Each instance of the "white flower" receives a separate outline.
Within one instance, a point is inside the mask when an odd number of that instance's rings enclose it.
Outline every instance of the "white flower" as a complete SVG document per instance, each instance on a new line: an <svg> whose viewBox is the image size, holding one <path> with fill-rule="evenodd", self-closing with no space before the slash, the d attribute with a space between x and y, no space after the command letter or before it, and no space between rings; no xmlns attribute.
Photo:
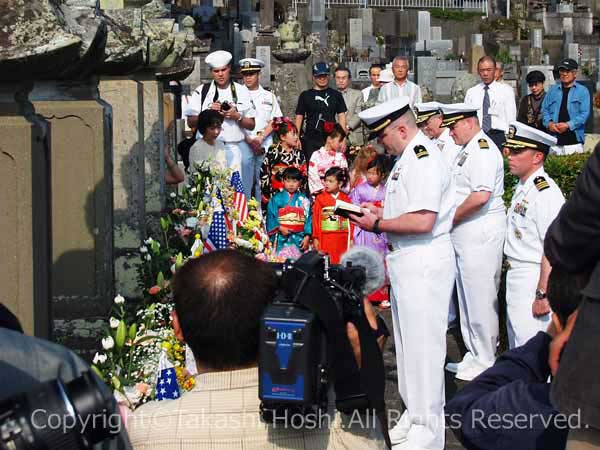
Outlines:
<svg viewBox="0 0 600 450"><path fill-rule="evenodd" d="M114 303L117 304L123 304L125 301L124 297L119 294L114 298Z"/></svg>
<svg viewBox="0 0 600 450"><path fill-rule="evenodd" d="M103 354L100 354L96 352L95 357L94 355L93 362L95 364L99 364L97 363L103 364L105 363L107 359L107 355Z"/></svg>
<svg viewBox="0 0 600 450"><path fill-rule="evenodd" d="M146 246L142 246L141 248L140 246L140 252L142 253L146 253L148 252L148 248Z"/></svg>
<svg viewBox="0 0 600 450"><path fill-rule="evenodd" d="M151 261L151 257L148 253L145 258L146 258L147 261Z"/></svg>
<svg viewBox="0 0 600 450"><path fill-rule="evenodd" d="M170 197L173 198L177 197L176 196L176 195L173 191L171 194L170 192Z"/></svg>
<svg viewBox="0 0 600 450"><path fill-rule="evenodd" d="M188 217L186 220L186 227L193 229L197 226L199 221L198 220L196 217Z"/></svg>
<svg viewBox="0 0 600 450"><path fill-rule="evenodd" d="M152 236L151 238L150 236L148 239L144 241L145 244L150 245L152 244L153 240Z"/></svg>
<svg viewBox="0 0 600 450"><path fill-rule="evenodd" d="M120 322L119 320L113 317L110 317L109 322L110 328L114 328L113 329L118 327Z"/></svg>
<svg viewBox="0 0 600 450"><path fill-rule="evenodd" d="M196 193L197 191L196 187L194 187L191 189L191 193Z"/></svg>
<svg viewBox="0 0 600 450"><path fill-rule="evenodd" d="M114 341L112 337L110 336L107 337L102 339L101 342L102 346L105 350L109 350L113 348L114 346Z"/></svg>

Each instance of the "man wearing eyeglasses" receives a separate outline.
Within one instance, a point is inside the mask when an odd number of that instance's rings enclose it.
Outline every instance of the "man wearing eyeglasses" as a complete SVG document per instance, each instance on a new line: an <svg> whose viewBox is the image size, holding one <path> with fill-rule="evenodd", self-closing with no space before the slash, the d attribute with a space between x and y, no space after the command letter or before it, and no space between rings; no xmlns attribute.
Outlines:
<svg viewBox="0 0 600 450"><path fill-rule="evenodd" d="M507 327L510 349L523 345L539 331L544 331L549 327L551 311L546 294L551 267L543 251L544 239L548 228L557 215L565 200L560 189L544 170L544 161L552 146L556 144L556 138L542 131L518 122L512 122L504 147L504 153L508 158L510 172L519 178L519 183L516 185L507 218L507 226L504 250L509 264L506 283Z"/></svg>
<svg viewBox="0 0 600 450"><path fill-rule="evenodd" d="M542 106L543 125L557 138L557 144L551 148L551 153L561 155L584 152L583 148L585 124L590 114L590 95L588 89L575 81L577 76L578 65L575 60L568 58L557 64L561 82L551 87L544 99Z"/></svg>

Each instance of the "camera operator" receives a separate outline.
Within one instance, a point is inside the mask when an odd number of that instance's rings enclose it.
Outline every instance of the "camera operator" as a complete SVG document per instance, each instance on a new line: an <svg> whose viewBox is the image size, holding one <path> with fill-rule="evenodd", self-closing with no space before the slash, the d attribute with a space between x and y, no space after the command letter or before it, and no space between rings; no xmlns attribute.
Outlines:
<svg viewBox="0 0 600 450"><path fill-rule="evenodd" d="M190 448L207 448L214 445L231 450L251 447L255 449L296 448L349 449L385 449L382 435L372 419L370 423L348 422L330 406L324 425L308 427L308 422L288 425L263 423L260 418L258 390L259 384L257 362L258 358L260 319L266 306L273 300L277 287L277 279L272 266L232 250L225 250L210 253L189 261L177 271L173 285L175 308L173 315L173 325L177 337L189 345L194 355L198 371L195 388L178 399L166 402L152 402L142 406L129 418L128 431L135 448L179 448L184 444Z"/></svg>
<svg viewBox="0 0 600 450"><path fill-rule="evenodd" d="M453 186L447 166L439 149L418 128L407 97L399 97L361 112L359 116L366 124L371 133L370 139L376 134L387 152L398 157L387 182L383 209L369 203L363 204L363 215L359 217L351 214L351 218L363 229L377 233L385 232L392 251L386 258L392 290L392 313L398 372L398 385L406 410L394 428L390 430L390 437L397 450L420 449L440 450L444 448L444 365L446 354L446 333L449 307L454 285L455 257L449 234L454 206Z"/></svg>
<svg viewBox="0 0 600 450"><path fill-rule="evenodd" d="M205 58L205 62L210 68L213 81L198 87L193 93L185 113L189 127L196 131L199 113L207 109L212 109L221 113L224 119L221 132L217 139L224 142L227 166L240 171L246 195L249 199L252 192L247 191L252 185L254 173L247 173L242 168L242 156L248 154L252 154L252 150L246 142L244 130L254 130L256 111L249 91L246 87L231 80L231 63L232 55L226 51L220 50L211 53Z"/></svg>
<svg viewBox="0 0 600 450"><path fill-rule="evenodd" d="M91 373L96 385L101 392L102 397L110 399L111 406L102 411L107 413L106 420L112 424L121 424L112 392L95 374L86 363L71 351L57 344L33 337L5 328L0 328L0 396L0 403L4 408L15 395L38 389L43 383L58 379L65 385L87 372ZM59 430L64 433L72 432L74 424L68 421L69 417L59 416L63 420L56 423L49 415L47 423L42 419L45 413L52 411L39 399L35 404L30 416L24 418L34 426L41 429L40 435L49 435L51 430L55 431ZM117 439L108 439L95 445L94 449L132 449L126 434L122 429ZM76 417L77 421L86 422L88 427L93 427L95 433L104 424L103 420L97 423L97 417L90 421L86 421L87 417ZM2 414L4 410L0 410L0 418L4 419ZM98 393L91 392L88 394L93 395ZM2 434L2 438L8 437ZM79 393L83 395L88 393Z"/></svg>

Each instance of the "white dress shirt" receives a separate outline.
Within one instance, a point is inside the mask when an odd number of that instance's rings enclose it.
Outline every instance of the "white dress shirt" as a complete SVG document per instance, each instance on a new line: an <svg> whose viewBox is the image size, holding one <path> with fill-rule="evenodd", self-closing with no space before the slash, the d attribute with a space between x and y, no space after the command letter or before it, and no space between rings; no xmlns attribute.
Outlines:
<svg viewBox="0 0 600 450"><path fill-rule="evenodd" d="M510 122L515 121L517 114L515 95L512 87L504 83L499 83L495 81L489 85L488 93L490 101L490 105L488 112L491 118L491 129L495 129L508 132ZM483 117L484 83L481 83L469 89L465 96L464 103L478 109L478 117L481 126Z"/></svg>
<svg viewBox="0 0 600 450"><path fill-rule="evenodd" d="M411 110L414 106L414 104L422 102L421 90L419 86L407 79L404 84L400 84L396 81L391 82L386 84L380 88L378 99L378 103L382 103L401 96L405 96L410 99L409 103Z"/></svg>
<svg viewBox="0 0 600 450"><path fill-rule="evenodd" d="M507 218L507 231L504 252L508 257L519 261L540 264L542 259L544 239L548 228L559 212L565 201L563 194L557 184L548 175L542 167L528 177L525 183L520 182L516 185ZM536 187L536 179L543 181L538 178L543 177L549 186L541 190Z"/></svg>
<svg viewBox="0 0 600 450"><path fill-rule="evenodd" d="M494 142L481 130L459 152L453 161L452 170L457 194L456 198L458 207L472 192L485 191L490 192L491 196L485 205L475 213L467 218L467 222L489 214L495 213L504 214L505 208L502 197L504 192L504 164L502 156ZM485 144L480 144L479 140L484 140L488 148L483 148Z"/></svg>

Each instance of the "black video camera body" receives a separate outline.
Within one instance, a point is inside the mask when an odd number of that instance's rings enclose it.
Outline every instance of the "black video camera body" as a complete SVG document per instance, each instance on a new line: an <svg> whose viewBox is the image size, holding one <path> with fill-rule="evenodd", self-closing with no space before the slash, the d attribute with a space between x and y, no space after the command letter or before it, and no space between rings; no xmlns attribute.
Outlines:
<svg viewBox="0 0 600 450"><path fill-rule="evenodd" d="M225 112L229 111L231 108L231 104L227 101L223 101L221 104L221 110Z"/></svg>
<svg viewBox="0 0 600 450"><path fill-rule="evenodd" d="M261 319L259 347L259 393L262 417L265 422L286 422L298 414L305 416L310 414L320 417L320 413L327 410L329 385L333 384L336 397L336 408L343 413L350 414L357 410L363 411L381 406L370 397L365 387L365 382L381 382L381 401L383 401L384 378L382 357L374 335L370 329L364 313L362 288L366 280L365 269L359 266L329 266L328 257L311 251L295 262L287 262L277 267L280 285L276 298L266 309ZM365 352L370 352L373 357L380 359L381 364L370 363L369 371L359 370L346 331L346 325L349 321L357 325L361 340L362 366L365 367ZM360 334L367 326L368 332Z"/></svg>

